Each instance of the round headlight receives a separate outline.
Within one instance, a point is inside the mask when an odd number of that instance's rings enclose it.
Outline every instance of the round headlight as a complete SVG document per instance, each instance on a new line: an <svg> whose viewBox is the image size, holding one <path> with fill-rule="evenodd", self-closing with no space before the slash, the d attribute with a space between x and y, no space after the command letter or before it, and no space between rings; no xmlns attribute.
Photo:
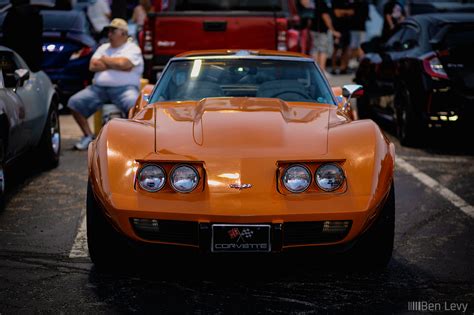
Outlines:
<svg viewBox="0 0 474 315"><path fill-rule="evenodd" d="M166 180L166 176L164 170L160 167L156 165L145 165L140 171L138 175L138 182L141 188L145 190L150 192L154 192L158 191L164 187Z"/></svg>
<svg viewBox="0 0 474 315"><path fill-rule="evenodd" d="M334 164L323 164L317 169L316 174L316 182L319 188L325 191L333 191L341 187L343 183L345 178L344 174L342 170L338 165Z"/></svg>
<svg viewBox="0 0 474 315"><path fill-rule="evenodd" d="M198 173L194 167L186 165L182 165L175 167L172 171L170 176L171 182L172 187L177 191L183 193L188 193L194 190L197 186L199 181L199 177Z"/></svg>
<svg viewBox="0 0 474 315"><path fill-rule="evenodd" d="M300 165L295 165L287 168L282 178L282 182L287 190L294 193L299 193L303 192L310 186L311 180L311 174L307 167Z"/></svg>

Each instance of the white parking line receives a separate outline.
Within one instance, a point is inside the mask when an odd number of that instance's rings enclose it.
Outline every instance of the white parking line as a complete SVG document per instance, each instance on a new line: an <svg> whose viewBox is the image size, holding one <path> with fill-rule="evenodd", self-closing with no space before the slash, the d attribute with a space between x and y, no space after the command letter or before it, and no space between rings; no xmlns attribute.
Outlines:
<svg viewBox="0 0 474 315"><path fill-rule="evenodd" d="M470 217L474 219L474 207L464 200L459 196L452 191L447 188L431 177L426 174L422 172L402 158L398 157L397 156L396 161L397 166L402 169L407 173L411 175L430 188L437 192L443 197L459 209Z"/></svg>
<svg viewBox="0 0 474 315"><path fill-rule="evenodd" d="M69 254L69 258L75 258L88 257L87 235L86 224L86 216L85 209L82 209L81 214L81 222L76 236L73 245Z"/></svg>

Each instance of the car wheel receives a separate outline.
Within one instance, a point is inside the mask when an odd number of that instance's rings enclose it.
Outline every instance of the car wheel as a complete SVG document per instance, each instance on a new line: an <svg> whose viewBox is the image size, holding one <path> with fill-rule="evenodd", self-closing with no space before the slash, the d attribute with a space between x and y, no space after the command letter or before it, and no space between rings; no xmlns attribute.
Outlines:
<svg viewBox="0 0 474 315"><path fill-rule="evenodd" d="M376 222L364 233L351 250L349 254L352 262L356 268L366 270L380 270L385 268L388 264L392 255L394 240L395 216L395 198L394 185L392 181L392 185L386 201Z"/></svg>
<svg viewBox="0 0 474 315"><path fill-rule="evenodd" d="M131 251L128 244L106 219L94 195L90 182L88 182L87 193L87 207L86 211L87 237L89 253L91 259L97 269L102 270L116 270L125 265L131 257Z"/></svg>
<svg viewBox="0 0 474 315"><path fill-rule="evenodd" d="M421 131L419 119L418 120L412 106L409 93L406 88L399 88L395 95L395 106L397 134L401 144L407 146L413 146L417 144L420 137L420 133Z"/></svg>
<svg viewBox="0 0 474 315"><path fill-rule="evenodd" d="M59 163L61 142L60 125L58 109L57 105L54 103L50 106L50 111L42 134L38 148L41 158L41 162L43 167L47 169L51 169L57 167Z"/></svg>
<svg viewBox="0 0 474 315"><path fill-rule="evenodd" d="M5 166L4 162L5 156L5 151L3 139L0 139L0 211L4 209L5 203L5 189L6 185L5 174Z"/></svg>

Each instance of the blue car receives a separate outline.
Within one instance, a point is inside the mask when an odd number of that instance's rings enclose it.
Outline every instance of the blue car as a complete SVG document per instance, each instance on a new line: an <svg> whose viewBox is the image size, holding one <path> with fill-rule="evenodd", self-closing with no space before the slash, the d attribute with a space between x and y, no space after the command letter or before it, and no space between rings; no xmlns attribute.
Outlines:
<svg viewBox="0 0 474 315"><path fill-rule="evenodd" d="M91 83L92 74L89 70L89 62L96 48L97 44L90 34L84 13L79 11L61 11L45 10L41 12L43 19L43 50L44 54L42 66L42 70L46 72L56 86L62 102L66 103L69 97Z"/></svg>
<svg viewBox="0 0 474 315"><path fill-rule="evenodd" d="M43 17L43 50L44 54L41 69L48 75L55 86L60 98L61 104L66 104L69 97L89 84L92 78L92 73L89 72L89 62L97 46L96 42L89 32L89 25L85 16L84 12L72 10L68 11L42 10L41 14ZM3 12L0 16L0 25L2 25L6 12Z"/></svg>

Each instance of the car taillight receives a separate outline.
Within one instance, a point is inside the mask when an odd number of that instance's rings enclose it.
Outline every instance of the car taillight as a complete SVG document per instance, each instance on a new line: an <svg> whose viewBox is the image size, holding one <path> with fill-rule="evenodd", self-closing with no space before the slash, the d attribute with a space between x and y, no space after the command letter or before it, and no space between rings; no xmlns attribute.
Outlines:
<svg viewBox="0 0 474 315"><path fill-rule="evenodd" d="M279 18L276 20L277 26L277 50L282 51L287 51L288 49L287 38L288 24L286 19L284 18Z"/></svg>
<svg viewBox="0 0 474 315"><path fill-rule="evenodd" d="M423 61L423 66L426 73L432 77L446 79L448 79L448 76L444 69L444 68L441 62L438 57L435 53L431 53L429 54L424 56Z"/></svg>
<svg viewBox="0 0 474 315"><path fill-rule="evenodd" d="M71 55L70 60L74 60L77 59L84 57L88 55L92 52L92 48L90 47L83 47L83 48L75 52Z"/></svg>

